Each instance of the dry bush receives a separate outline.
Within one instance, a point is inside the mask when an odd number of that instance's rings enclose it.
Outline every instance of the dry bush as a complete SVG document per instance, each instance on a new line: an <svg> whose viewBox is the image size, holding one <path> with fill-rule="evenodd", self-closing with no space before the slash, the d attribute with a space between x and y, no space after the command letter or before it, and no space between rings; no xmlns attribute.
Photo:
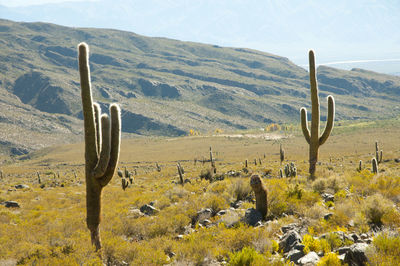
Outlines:
<svg viewBox="0 0 400 266"><path fill-rule="evenodd" d="M233 199L237 201L241 200L245 200L251 197L252 190L250 185L249 182L241 179L239 179L233 182L228 189L229 193L231 194Z"/></svg>
<svg viewBox="0 0 400 266"><path fill-rule="evenodd" d="M367 197L364 203L364 207L363 210L366 217L369 223L370 223L377 226L381 226L383 223L383 217L388 214L394 212L394 203L389 200L385 198L380 194L374 194L374 195Z"/></svg>
<svg viewBox="0 0 400 266"><path fill-rule="evenodd" d="M327 184L326 179L322 178L318 178L314 181L313 181L312 185L311 185L314 191L315 191L321 194L321 193L325 192L326 187L327 189Z"/></svg>

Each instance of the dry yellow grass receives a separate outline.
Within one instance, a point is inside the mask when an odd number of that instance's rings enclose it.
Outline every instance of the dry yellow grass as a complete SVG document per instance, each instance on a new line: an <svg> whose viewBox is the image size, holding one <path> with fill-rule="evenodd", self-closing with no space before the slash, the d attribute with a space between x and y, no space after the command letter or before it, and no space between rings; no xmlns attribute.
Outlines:
<svg viewBox="0 0 400 266"><path fill-rule="evenodd" d="M121 146L120 168L127 167L129 171L138 170L134 182L126 191L122 191L120 180L116 175L103 194L103 221L101 227L104 242L103 257L105 263L114 264L122 263L154 265L168 263L172 260L183 264L191 262L200 263L206 258L222 261L228 259L246 246L252 247L271 263L273 259L272 253L282 225L296 222L299 217L305 217L316 234L337 229L352 230L360 233L369 230L367 217L369 200L362 199L378 194L397 206L382 214L382 222L392 229L400 228L400 182L400 164L394 162L393 158L400 158L399 128L396 124L383 127L349 127L333 135L320 150L321 165L317 165L317 176L327 181L321 189L337 194L333 212L335 217L328 223L319 218L329 209L314 190L315 183L307 179L308 159L308 148L302 136L294 131L294 136L276 141L269 141L259 138L241 138L214 136L201 136L177 138L150 138L124 139ZM20 160L0 166L5 176L0 182L0 201L14 200L22 204L20 209L9 209L0 205L0 263L5 262L76 265L101 263L90 244L89 235L85 225L85 197L83 143L48 148L36 152L27 160ZM236 199L238 190L247 191L243 184L248 184L250 172L269 173L273 178L265 179L270 195L269 200L276 220L260 230L242 225L229 229L221 225L206 229L197 228L197 232L189 234L181 240L176 239L176 235L184 233L192 217L202 208L226 209ZM245 158L249 160L249 174L242 173L240 177L228 177L221 181L213 183L198 179L202 170L209 168L209 164L194 163L194 159L208 159L208 150L211 145L219 173L242 170ZM381 173L376 178L367 171L357 172L358 161L363 159L366 169L370 168L369 161L374 154L375 139L384 151L384 159L392 159L380 165ZM295 162L300 177L291 179L276 179L279 168L279 145L281 141L286 152L286 162ZM131 210L152 202L161 211L155 216L141 217ZM183 186L172 182L178 181L176 161L180 161L185 170L185 176L192 182ZM29 185L29 189L17 190L12 187L20 183ZM346 195L345 188L351 190L353 194L345 200L339 200ZM36 172L40 173L44 189L38 184ZM347 226L352 218L358 229ZM254 159L262 159L262 165L254 165ZM252 207L255 203L245 202L244 208ZM156 171L156 161L161 167L161 172ZM171 258L166 256L173 251L175 256ZM283 213L290 214L286 218Z"/></svg>

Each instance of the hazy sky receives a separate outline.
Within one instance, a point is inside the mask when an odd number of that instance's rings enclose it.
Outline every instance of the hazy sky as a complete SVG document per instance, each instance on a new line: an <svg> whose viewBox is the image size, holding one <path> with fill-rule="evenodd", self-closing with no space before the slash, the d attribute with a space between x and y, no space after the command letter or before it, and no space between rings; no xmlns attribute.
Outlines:
<svg viewBox="0 0 400 266"><path fill-rule="evenodd" d="M312 0L95 0L89 1L75 0L71 1L55 0L0 0L0 18L10 19L16 21L40 21L75 27L89 27L121 29L148 36L162 37L227 46L251 48L287 57L299 65L307 65L307 52L310 48L315 50L318 64L327 63L333 66L346 68L359 67L387 73L400 72L400 0L334 0L330 1Z"/></svg>
<svg viewBox="0 0 400 266"><path fill-rule="evenodd" d="M63 0L0 0L0 5L2 5L12 7L25 6L36 5L53 3L72 2L89 2L98 1L96 0L84 0L86 1L78 0L67 0L69 1Z"/></svg>

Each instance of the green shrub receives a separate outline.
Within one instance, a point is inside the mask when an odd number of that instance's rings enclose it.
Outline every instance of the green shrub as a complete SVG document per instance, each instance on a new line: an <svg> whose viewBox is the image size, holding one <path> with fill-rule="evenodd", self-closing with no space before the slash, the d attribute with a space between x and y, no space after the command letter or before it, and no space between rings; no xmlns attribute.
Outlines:
<svg viewBox="0 0 400 266"><path fill-rule="evenodd" d="M400 260L400 236L397 234L381 233L374 238L372 243L372 247L366 250L367 256L371 263L371 265L397 265Z"/></svg>
<svg viewBox="0 0 400 266"><path fill-rule="evenodd" d="M243 200L244 200L249 197L252 192L249 182L244 182L246 181L239 179L241 180L238 180L231 185L229 190L231 191L232 196L236 201Z"/></svg>
<svg viewBox="0 0 400 266"><path fill-rule="evenodd" d="M337 254L331 252L326 254L320 260L317 264L317 266L341 266L342 264Z"/></svg>
<svg viewBox="0 0 400 266"><path fill-rule="evenodd" d="M263 255L258 253L254 248L250 247L244 247L242 250L234 253L230 253L229 256L230 260L229 261L229 265L236 266L245 266L266 265L269 263Z"/></svg>
<svg viewBox="0 0 400 266"><path fill-rule="evenodd" d="M367 219L369 223L374 224L372 225L380 226L383 224L382 219L384 215L392 211L393 207L393 203L385 198L380 194L375 194L375 195L368 197L365 202L364 208L364 212Z"/></svg>

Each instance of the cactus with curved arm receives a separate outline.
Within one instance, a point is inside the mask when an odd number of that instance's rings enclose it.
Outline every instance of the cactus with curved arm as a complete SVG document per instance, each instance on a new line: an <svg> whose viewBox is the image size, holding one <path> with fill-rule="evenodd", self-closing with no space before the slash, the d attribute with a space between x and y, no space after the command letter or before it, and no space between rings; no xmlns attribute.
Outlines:
<svg viewBox="0 0 400 266"><path fill-rule="evenodd" d="M328 113L326 125L325 129L321 137L319 133L320 127L320 109L318 91L318 86L316 77L315 60L314 52L311 49L309 52L309 61L311 96L312 113L311 116L311 133L309 129L308 130L307 112L306 108L302 107L300 111L301 115L301 123L303 134L305 138L309 145L309 172L311 176L314 176L316 168L316 164L318 160L318 151L319 147L325 143L328 138L334 125L335 107L334 97L330 95L327 97L328 101Z"/></svg>
<svg viewBox="0 0 400 266"><path fill-rule="evenodd" d="M86 43L81 43L78 45L79 59L79 66L83 112L84 124L85 146L85 154L86 192L87 226L90 231L92 243L97 250L101 249L101 243L99 231L99 227L101 214L101 196L102 190L110 181L113 177L118 160L120 150L121 128L121 120L120 109L117 104L111 104L110 109L110 117L106 114L101 114L100 106L96 103L93 104L90 77L90 72L88 60L88 47Z"/></svg>

